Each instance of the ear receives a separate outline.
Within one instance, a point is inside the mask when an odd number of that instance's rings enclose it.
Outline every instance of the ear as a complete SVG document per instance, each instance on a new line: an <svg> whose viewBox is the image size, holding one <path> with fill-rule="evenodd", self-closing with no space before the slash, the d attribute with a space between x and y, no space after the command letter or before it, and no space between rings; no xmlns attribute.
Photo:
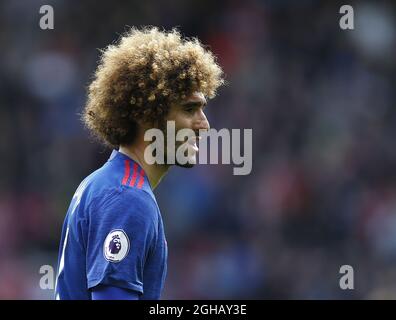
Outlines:
<svg viewBox="0 0 396 320"><path fill-rule="evenodd" d="M135 120L138 128L138 131L141 131L146 129L149 128L150 123L141 119L137 119L139 120Z"/></svg>

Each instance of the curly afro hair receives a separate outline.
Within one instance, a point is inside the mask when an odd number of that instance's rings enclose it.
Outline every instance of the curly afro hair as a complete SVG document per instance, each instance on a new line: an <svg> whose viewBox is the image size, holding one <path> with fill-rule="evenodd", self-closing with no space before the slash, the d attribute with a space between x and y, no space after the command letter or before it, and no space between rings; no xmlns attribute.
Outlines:
<svg viewBox="0 0 396 320"><path fill-rule="evenodd" d="M113 147L132 143L136 135L138 121L151 124L161 123L169 111L171 104L184 100L193 92L200 91L208 98L213 98L218 87L224 83L222 70L212 53L204 48L197 38L183 38L176 29L167 32L159 30L155 27L146 27L142 29L132 28L115 44L108 46L102 53L101 59L88 90L88 99L82 117L84 123L93 134L107 145Z"/></svg>

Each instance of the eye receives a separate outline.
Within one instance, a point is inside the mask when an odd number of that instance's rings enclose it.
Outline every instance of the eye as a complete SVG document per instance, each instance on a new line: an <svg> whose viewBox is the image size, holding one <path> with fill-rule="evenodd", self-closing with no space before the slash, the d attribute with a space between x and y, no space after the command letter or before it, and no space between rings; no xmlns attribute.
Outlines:
<svg viewBox="0 0 396 320"><path fill-rule="evenodd" d="M187 113L192 114L196 111L196 107L192 107L188 106L190 107L185 107L185 109L184 109Z"/></svg>

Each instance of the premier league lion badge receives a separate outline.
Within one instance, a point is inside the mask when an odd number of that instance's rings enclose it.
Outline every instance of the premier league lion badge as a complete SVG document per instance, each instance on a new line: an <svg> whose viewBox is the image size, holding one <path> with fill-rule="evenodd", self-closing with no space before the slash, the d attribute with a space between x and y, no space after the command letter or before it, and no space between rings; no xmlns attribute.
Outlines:
<svg viewBox="0 0 396 320"><path fill-rule="evenodd" d="M129 251L130 244L127 234L122 230L112 230L107 236L104 242L103 250L104 252L104 256L108 261L113 262L119 262L125 258Z"/></svg>

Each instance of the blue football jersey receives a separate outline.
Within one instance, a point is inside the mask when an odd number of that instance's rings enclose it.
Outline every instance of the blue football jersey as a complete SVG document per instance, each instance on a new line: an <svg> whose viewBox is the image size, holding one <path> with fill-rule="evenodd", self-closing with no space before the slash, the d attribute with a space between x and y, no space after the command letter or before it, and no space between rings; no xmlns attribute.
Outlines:
<svg viewBox="0 0 396 320"><path fill-rule="evenodd" d="M134 161L125 155L114 150L108 161L100 168L83 180L74 195L68 210L63 226L59 252L57 282L55 291L56 299L91 299L91 289L99 285L108 285L133 290L139 293L141 299L159 299L163 288L167 269L167 247L161 214L147 177L143 169Z"/></svg>

